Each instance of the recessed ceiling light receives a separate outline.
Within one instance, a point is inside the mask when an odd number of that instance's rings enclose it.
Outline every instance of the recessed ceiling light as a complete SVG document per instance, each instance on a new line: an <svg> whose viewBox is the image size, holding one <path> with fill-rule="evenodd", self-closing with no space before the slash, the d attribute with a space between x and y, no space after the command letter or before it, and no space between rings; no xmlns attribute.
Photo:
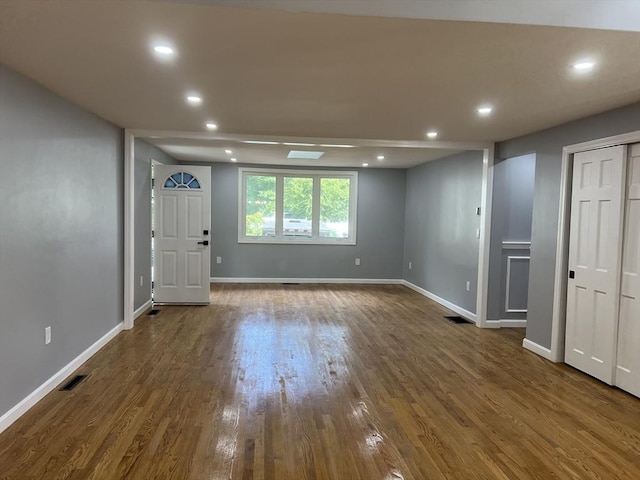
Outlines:
<svg viewBox="0 0 640 480"><path fill-rule="evenodd" d="M436 131L430 131L426 133L427 137L431 139L435 139L438 135L438 132Z"/></svg>
<svg viewBox="0 0 640 480"><path fill-rule="evenodd" d="M485 105L478 108L477 111L480 115L485 116L489 115L492 111L493 109L492 107L488 105Z"/></svg>
<svg viewBox="0 0 640 480"><path fill-rule="evenodd" d="M362 165L363 167L367 167L370 165L367 163L363 163Z"/></svg>
<svg viewBox="0 0 640 480"><path fill-rule="evenodd" d="M167 45L161 44L153 46L153 49L155 53L165 56L169 56L174 54L175 52L173 48Z"/></svg>
<svg viewBox="0 0 640 480"><path fill-rule="evenodd" d="M231 155L233 153L231 149L225 149L225 153L229 155Z"/></svg>
<svg viewBox="0 0 640 480"><path fill-rule="evenodd" d="M316 146L316 144L308 143L304 143L288 142L284 142L281 144L288 146L303 146L312 147Z"/></svg>
<svg viewBox="0 0 640 480"><path fill-rule="evenodd" d="M379 155L375 158L377 158L377 160L383 160L385 159L384 155Z"/></svg>
<svg viewBox="0 0 640 480"><path fill-rule="evenodd" d="M217 124L213 122L207 122L206 124L206 128L209 130L217 130L218 128Z"/></svg>
<svg viewBox="0 0 640 480"><path fill-rule="evenodd" d="M281 144L279 142L271 141L257 141L250 140L246 141L243 141L243 143L248 144L269 145L277 145Z"/></svg>
<svg viewBox="0 0 640 480"><path fill-rule="evenodd" d="M580 72L584 72L592 70L595 65L596 64L592 61L588 60L584 60L573 64L573 69L576 71Z"/></svg>
<svg viewBox="0 0 640 480"><path fill-rule="evenodd" d="M202 97L196 94L188 94L186 98L187 102L192 105L200 105L202 102Z"/></svg>
<svg viewBox="0 0 640 480"><path fill-rule="evenodd" d="M237 162L237 158L232 157L231 159L230 157L230 161L233 162Z"/></svg>
<svg viewBox="0 0 640 480"><path fill-rule="evenodd" d="M321 147L336 148L353 148L354 146L355 145L337 144L320 144Z"/></svg>

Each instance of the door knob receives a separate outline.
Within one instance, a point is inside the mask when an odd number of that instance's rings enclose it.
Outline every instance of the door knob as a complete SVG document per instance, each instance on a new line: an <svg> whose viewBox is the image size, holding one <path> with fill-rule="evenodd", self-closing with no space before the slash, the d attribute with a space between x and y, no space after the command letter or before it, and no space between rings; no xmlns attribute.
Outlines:
<svg viewBox="0 0 640 480"><path fill-rule="evenodd" d="M204 241L197 242L197 244L208 246L209 245L209 241L208 240L204 240Z"/></svg>

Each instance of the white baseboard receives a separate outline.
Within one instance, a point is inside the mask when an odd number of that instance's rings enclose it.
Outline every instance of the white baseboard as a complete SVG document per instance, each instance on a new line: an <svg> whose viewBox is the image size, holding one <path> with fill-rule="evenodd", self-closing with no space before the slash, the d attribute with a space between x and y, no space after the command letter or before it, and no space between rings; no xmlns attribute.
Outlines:
<svg viewBox="0 0 640 480"><path fill-rule="evenodd" d="M153 306L153 302L151 298L149 300L142 305L142 306L135 310L133 316L134 320L136 319L144 313Z"/></svg>
<svg viewBox="0 0 640 480"><path fill-rule="evenodd" d="M471 312L448 301L412 283L402 279L402 284L413 290L434 301L442 305L456 313L461 316L477 324L477 318L476 314Z"/></svg>
<svg viewBox="0 0 640 480"><path fill-rule="evenodd" d="M210 277L210 283L246 283L267 284L290 283L323 284L403 284L403 280L399 279L373 279L351 278L263 278L241 277Z"/></svg>
<svg viewBox="0 0 640 480"><path fill-rule="evenodd" d="M501 319L499 320L486 320L485 324L487 328L525 328L527 325L527 319Z"/></svg>
<svg viewBox="0 0 640 480"><path fill-rule="evenodd" d="M546 359L557 363L563 360L556 359L550 349L547 348L533 342L525 338L522 345L526 349L541 356Z"/></svg>
<svg viewBox="0 0 640 480"><path fill-rule="evenodd" d="M59 385L74 371L78 368L117 335L123 328L123 321L104 335L68 364L56 373L6 413L0 417L0 433L6 429L31 408Z"/></svg>

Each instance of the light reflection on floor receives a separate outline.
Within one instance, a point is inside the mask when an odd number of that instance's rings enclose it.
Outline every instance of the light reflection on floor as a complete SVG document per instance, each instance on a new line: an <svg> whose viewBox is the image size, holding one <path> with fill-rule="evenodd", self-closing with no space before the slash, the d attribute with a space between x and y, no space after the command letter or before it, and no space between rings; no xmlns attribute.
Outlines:
<svg viewBox="0 0 640 480"><path fill-rule="evenodd" d="M248 404L249 409L258 408L267 399L279 394L283 402L282 408L286 408L289 403L316 396L325 396L336 381L345 373L345 356L348 352L348 329L344 326L311 324L304 317L284 325L280 323L277 327L266 315L256 314L244 319L237 329L234 345L234 355L238 376L236 390Z"/></svg>

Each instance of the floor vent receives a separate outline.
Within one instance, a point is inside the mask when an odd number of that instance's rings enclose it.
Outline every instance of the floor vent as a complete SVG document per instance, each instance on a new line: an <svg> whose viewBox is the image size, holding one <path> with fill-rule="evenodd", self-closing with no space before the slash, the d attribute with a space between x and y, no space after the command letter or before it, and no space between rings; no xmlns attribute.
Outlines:
<svg viewBox="0 0 640 480"><path fill-rule="evenodd" d="M68 391L72 390L83 380L88 376L86 375L77 375L74 377L61 388L60 391Z"/></svg>
<svg viewBox="0 0 640 480"><path fill-rule="evenodd" d="M160 310L158 309L153 309L149 311L148 316L154 316L159 314L160 312Z"/></svg>
<svg viewBox="0 0 640 480"><path fill-rule="evenodd" d="M460 324L468 323L471 324L472 322L460 316L445 316L444 318L453 323Z"/></svg>
<svg viewBox="0 0 640 480"><path fill-rule="evenodd" d="M282 285L289 286L299 286L300 284L301 283L287 282L286 283L282 283Z"/></svg>

